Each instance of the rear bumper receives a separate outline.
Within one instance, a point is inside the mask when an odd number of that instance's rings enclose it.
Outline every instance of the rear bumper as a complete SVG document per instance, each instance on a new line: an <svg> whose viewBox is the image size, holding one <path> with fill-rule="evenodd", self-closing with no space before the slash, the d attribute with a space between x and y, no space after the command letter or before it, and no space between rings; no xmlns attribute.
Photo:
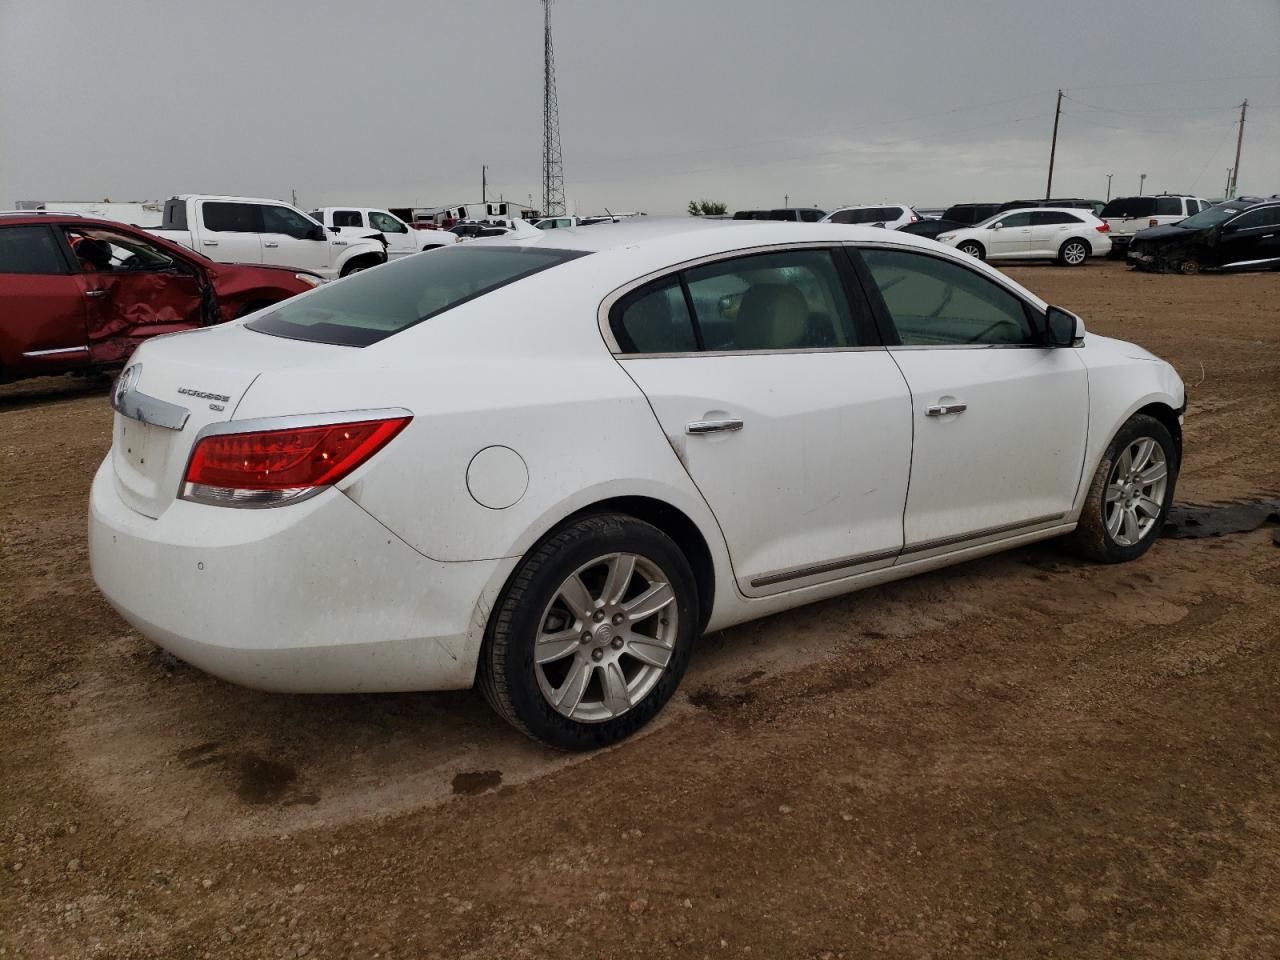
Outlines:
<svg viewBox="0 0 1280 960"><path fill-rule="evenodd" d="M133 511L119 498L109 456L95 476L90 497L89 546L93 579L113 607L146 638L212 675L249 687L286 692L362 692L452 689L472 685L487 610L516 560L437 563L416 552L340 492L331 489L305 502L276 509L234 509L175 501L155 520Z"/></svg>

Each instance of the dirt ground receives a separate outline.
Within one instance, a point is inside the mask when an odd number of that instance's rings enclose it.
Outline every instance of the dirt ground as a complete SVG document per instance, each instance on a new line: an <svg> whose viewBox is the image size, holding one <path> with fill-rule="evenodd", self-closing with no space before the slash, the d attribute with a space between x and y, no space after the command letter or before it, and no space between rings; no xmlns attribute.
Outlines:
<svg viewBox="0 0 1280 960"><path fill-rule="evenodd" d="M1280 955L1280 558L1269 528L1213 539L1163 540L1139 563L1105 568L1073 560L1051 542L817 605L704 638L680 693L650 731L608 752L573 758L544 750L505 727L473 693L300 698L238 690L160 654L128 629L96 593L88 573L84 531L88 483L110 440L105 385L67 379L0 387L0 957L428 958L619 957L1271 957ZM1188 277L1133 275L1115 263L1074 270L1034 266L1009 272L1046 298L1082 314L1092 330L1136 341L1175 363L1190 388L1181 502L1280 499L1280 274Z"/></svg>

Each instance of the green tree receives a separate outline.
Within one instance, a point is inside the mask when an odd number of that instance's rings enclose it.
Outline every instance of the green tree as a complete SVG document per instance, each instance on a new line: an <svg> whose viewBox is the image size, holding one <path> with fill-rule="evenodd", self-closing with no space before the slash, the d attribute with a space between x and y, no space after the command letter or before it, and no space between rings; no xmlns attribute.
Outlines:
<svg viewBox="0 0 1280 960"><path fill-rule="evenodd" d="M703 199L696 201L690 200L687 210L690 216L714 215L724 215L727 211L727 206L723 203Z"/></svg>

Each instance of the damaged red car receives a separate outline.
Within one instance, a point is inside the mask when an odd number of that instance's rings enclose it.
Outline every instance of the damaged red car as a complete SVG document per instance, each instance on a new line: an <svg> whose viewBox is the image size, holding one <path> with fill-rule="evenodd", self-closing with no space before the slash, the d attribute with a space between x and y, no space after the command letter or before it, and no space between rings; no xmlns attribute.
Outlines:
<svg viewBox="0 0 1280 960"><path fill-rule="evenodd" d="M306 291L322 282L318 276L285 268L217 263L185 248L120 223L65 214L49 215L26 212L0 215L0 382L121 365L141 341L154 336L206 326L230 320Z"/></svg>

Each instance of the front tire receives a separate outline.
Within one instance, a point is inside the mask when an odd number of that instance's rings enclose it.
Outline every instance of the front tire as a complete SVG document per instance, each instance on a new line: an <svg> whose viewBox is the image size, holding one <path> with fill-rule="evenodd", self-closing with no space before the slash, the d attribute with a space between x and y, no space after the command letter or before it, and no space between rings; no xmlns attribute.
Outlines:
<svg viewBox="0 0 1280 960"><path fill-rule="evenodd" d="M1070 239L1062 244L1058 254L1058 262L1062 265L1072 267L1083 266L1089 257L1090 251L1088 244L1084 241L1077 239Z"/></svg>
<svg viewBox="0 0 1280 960"><path fill-rule="evenodd" d="M1143 555L1159 536L1172 502L1179 468L1179 451L1168 429L1158 419L1139 413L1124 424L1113 439L1095 473L1082 512L1078 527L1069 537L1068 544L1077 553L1089 559L1106 563L1127 562Z"/></svg>
<svg viewBox="0 0 1280 960"><path fill-rule="evenodd" d="M985 252L980 244L975 241L964 241L956 247L958 251L973 257L978 260L983 260Z"/></svg>
<svg viewBox="0 0 1280 960"><path fill-rule="evenodd" d="M621 514L600 514L571 521L537 546L517 569L492 614L478 665L478 685L491 706L525 735L564 750L590 750L616 743L644 726L669 700L685 672L698 629L697 583L685 556L674 542L654 526Z"/></svg>

